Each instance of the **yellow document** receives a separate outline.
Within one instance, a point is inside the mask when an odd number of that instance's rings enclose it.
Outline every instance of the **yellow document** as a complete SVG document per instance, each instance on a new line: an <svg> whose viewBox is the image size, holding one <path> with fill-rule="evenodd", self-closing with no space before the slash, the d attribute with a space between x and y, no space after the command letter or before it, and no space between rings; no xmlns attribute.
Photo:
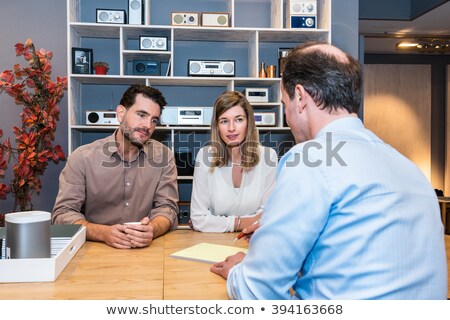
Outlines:
<svg viewBox="0 0 450 320"><path fill-rule="evenodd" d="M247 253L247 249L233 246L220 245L207 243L201 243L171 254L171 257L184 259L202 262L210 263L214 263L224 261L227 257L235 254L238 252L242 252Z"/></svg>

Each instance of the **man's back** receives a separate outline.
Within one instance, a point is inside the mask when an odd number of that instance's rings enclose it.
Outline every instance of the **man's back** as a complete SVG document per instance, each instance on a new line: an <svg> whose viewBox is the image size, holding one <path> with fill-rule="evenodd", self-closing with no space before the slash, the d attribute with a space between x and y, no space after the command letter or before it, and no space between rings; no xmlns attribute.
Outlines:
<svg viewBox="0 0 450 320"><path fill-rule="evenodd" d="M228 290L232 298L249 299L288 299L291 285L300 299L447 299L447 274L443 230L436 197L429 183L416 166L363 127L359 119L350 117L335 121L322 129L314 140L294 146L281 160L275 189L267 203L260 227L252 237L245 262L235 266L240 272L230 272ZM259 252L266 252L263 258ZM263 284L259 279L265 279Z"/></svg>
<svg viewBox="0 0 450 320"><path fill-rule="evenodd" d="M302 269L302 275L296 286L301 298L362 299L422 299L445 298L447 293L445 252L438 204L434 191L424 176L414 164L363 127L356 118L344 118L324 128L314 140L319 142L325 147L320 151L325 161L319 169L325 180L323 195L329 205L329 214L316 242L307 256ZM341 163L335 159L330 159L331 146L326 147L330 142L325 131L331 131L332 146L337 146L341 141L345 143L338 151ZM326 163L327 155L330 162ZM314 201L320 201L320 196Z"/></svg>

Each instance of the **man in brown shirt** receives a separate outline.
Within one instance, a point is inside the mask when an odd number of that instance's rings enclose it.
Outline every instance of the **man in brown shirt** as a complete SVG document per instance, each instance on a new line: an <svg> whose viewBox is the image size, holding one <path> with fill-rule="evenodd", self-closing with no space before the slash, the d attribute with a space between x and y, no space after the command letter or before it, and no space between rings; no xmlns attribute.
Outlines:
<svg viewBox="0 0 450 320"><path fill-rule="evenodd" d="M152 240L177 226L178 197L177 180L177 172L173 154L167 147L151 138L163 108L167 103L160 91L154 88L142 85L132 85L124 94L116 110L117 116L120 126L111 136L77 148L71 155L60 176L59 191L52 214L52 224L81 224L87 227L87 240L104 242L113 247L122 249L149 246ZM139 222L142 224L123 224L128 222Z"/></svg>

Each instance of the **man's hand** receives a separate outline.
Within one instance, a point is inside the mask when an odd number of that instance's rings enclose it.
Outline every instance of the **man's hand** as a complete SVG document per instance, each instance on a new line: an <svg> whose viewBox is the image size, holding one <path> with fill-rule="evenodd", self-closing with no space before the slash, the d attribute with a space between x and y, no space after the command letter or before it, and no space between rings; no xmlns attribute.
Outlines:
<svg viewBox="0 0 450 320"><path fill-rule="evenodd" d="M101 232L103 240L106 244L112 247L120 249L128 249L132 248L132 244L130 240L127 236L125 232L126 228L124 225L118 225L106 226L105 225L101 226L102 232Z"/></svg>
<svg viewBox="0 0 450 320"><path fill-rule="evenodd" d="M229 270L235 265L239 263L245 258L246 254L242 252L239 252L235 254L235 255L227 257L225 261L217 263L211 266L210 271L217 274L221 276L225 279L229 278L228 277Z"/></svg>
<svg viewBox="0 0 450 320"><path fill-rule="evenodd" d="M140 222L142 224L125 224L125 231L126 236L130 242L131 248L140 248L145 247L150 245L152 241L154 236L153 231L153 226L148 217L144 217Z"/></svg>

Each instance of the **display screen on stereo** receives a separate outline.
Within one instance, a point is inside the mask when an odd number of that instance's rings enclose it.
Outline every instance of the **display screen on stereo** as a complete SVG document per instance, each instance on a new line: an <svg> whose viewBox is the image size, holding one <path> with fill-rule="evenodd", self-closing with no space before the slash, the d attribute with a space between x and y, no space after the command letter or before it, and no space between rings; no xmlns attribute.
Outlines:
<svg viewBox="0 0 450 320"><path fill-rule="evenodd" d="M103 116L105 118L116 118L116 114L114 113L104 113Z"/></svg>
<svg viewBox="0 0 450 320"><path fill-rule="evenodd" d="M216 68L216 69L220 67L217 65L205 65L205 67L210 68Z"/></svg>
<svg viewBox="0 0 450 320"><path fill-rule="evenodd" d="M249 94L247 95L252 96L260 96L265 97L266 95L266 93L265 92L251 91L247 93Z"/></svg>
<svg viewBox="0 0 450 320"><path fill-rule="evenodd" d="M180 110L180 115L191 116L201 116L201 111L199 110Z"/></svg>
<svg viewBox="0 0 450 320"><path fill-rule="evenodd" d="M262 120L262 115L255 115L254 117L256 122L261 122Z"/></svg>

